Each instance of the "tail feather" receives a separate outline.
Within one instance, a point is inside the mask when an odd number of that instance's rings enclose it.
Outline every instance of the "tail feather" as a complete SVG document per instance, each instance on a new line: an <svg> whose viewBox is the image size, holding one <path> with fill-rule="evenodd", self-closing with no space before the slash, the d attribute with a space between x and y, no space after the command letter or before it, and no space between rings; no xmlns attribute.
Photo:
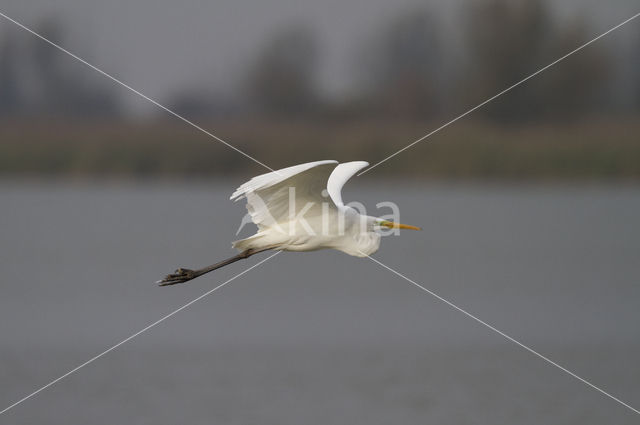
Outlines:
<svg viewBox="0 0 640 425"><path fill-rule="evenodd" d="M258 233L247 238L239 240L232 242L232 247L240 251L244 251L248 249L256 249L261 248L263 244L257 243L265 236Z"/></svg>

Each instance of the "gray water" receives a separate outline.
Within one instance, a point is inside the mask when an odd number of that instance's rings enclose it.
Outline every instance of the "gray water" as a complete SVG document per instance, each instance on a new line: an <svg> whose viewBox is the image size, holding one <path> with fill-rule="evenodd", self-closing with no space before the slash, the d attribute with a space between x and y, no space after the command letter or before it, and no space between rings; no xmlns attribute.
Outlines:
<svg viewBox="0 0 640 425"><path fill-rule="evenodd" d="M283 253L1 416L0 424L424 424L638 424L639 416L371 261L329 251L309 253ZM640 407L640 189L636 186L529 186L397 184L347 187L345 200L362 200L373 214L378 201L391 200L400 205L402 222L421 226L426 230L385 238L375 258L633 406ZM0 410L264 258L254 257L183 285L160 289L152 283L178 266L201 267L234 254L230 247L245 207L228 201L229 189L242 181L144 185L1 182Z"/></svg>

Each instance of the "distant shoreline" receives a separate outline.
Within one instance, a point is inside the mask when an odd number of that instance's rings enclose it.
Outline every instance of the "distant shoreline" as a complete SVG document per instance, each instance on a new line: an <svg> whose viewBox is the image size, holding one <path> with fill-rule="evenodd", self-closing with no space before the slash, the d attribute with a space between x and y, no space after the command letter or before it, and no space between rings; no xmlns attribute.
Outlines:
<svg viewBox="0 0 640 425"><path fill-rule="evenodd" d="M371 174L413 179L446 180L564 180L640 180L640 117L630 116L625 118L588 120L583 122L530 124L505 126L476 121L464 121L444 130L379 166ZM218 176L259 174L264 171L261 167L217 141L182 123L170 121L110 121L28 120L0 121L0 178L60 177L65 178L127 179L166 178L198 179ZM353 160L362 159L375 163L438 127L441 122L388 122L357 120L296 121L292 122L251 119L237 119L224 121L206 121L198 124L264 163L274 168L321 159Z"/></svg>

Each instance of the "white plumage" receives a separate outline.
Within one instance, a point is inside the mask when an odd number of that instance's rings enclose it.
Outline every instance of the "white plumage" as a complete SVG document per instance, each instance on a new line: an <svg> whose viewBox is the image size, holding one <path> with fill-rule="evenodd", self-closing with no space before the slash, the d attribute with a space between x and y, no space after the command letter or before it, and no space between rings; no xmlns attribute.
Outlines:
<svg viewBox="0 0 640 425"><path fill-rule="evenodd" d="M239 250L239 254L215 264L196 270L181 268L158 282L162 287L186 282L207 273L266 250L307 251L330 248L360 257L372 254L379 248L381 235L377 232L383 228L405 228L419 230L419 228L361 214L353 208L344 204L341 192L343 186L355 173L367 166L367 162L357 161L340 164L333 160L324 160L297 165L254 177L242 185L230 197L235 201L245 198L251 219L258 227L257 233L251 237L233 242L233 247Z"/></svg>
<svg viewBox="0 0 640 425"><path fill-rule="evenodd" d="M340 164L333 160L324 160L297 165L258 176L241 185L231 196L232 201L246 198L248 210L254 223L258 226L258 232L251 237L233 242L233 247L241 251L249 249L260 250L266 247L290 251L309 251L326 248L333 248L355 256L363 256L371 254L378 249L380 242L380 234L375 231L381 220L372 217L361 215L353 208L344 205L341 193L342 187L355 173L369 165L365 161L357 161Z"/></svg>

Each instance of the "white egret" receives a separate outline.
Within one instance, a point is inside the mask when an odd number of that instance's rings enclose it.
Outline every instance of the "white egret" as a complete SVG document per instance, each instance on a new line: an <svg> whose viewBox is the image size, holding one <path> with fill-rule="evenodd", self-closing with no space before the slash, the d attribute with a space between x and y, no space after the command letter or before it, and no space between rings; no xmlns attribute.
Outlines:
<svg viewBox="0 0 640 425"><path fill-rule="evenodd" d="M256 235L231 243L240 253L226 260L198 270L180 268L157 283L163 286L185 282L224 266L266 250L311 251L322 249L335 249L360 258L378 251L381 236L379 231L383 229L406 229L419 230L421 228L361 214L355 209L343 203L341 191L347 180L369 164L363 161L356 161L339 164L333 160L324 160L297 165L257 176L242 185L229 198L236 201L245 198L251 219L258 227Z"/></svg>

